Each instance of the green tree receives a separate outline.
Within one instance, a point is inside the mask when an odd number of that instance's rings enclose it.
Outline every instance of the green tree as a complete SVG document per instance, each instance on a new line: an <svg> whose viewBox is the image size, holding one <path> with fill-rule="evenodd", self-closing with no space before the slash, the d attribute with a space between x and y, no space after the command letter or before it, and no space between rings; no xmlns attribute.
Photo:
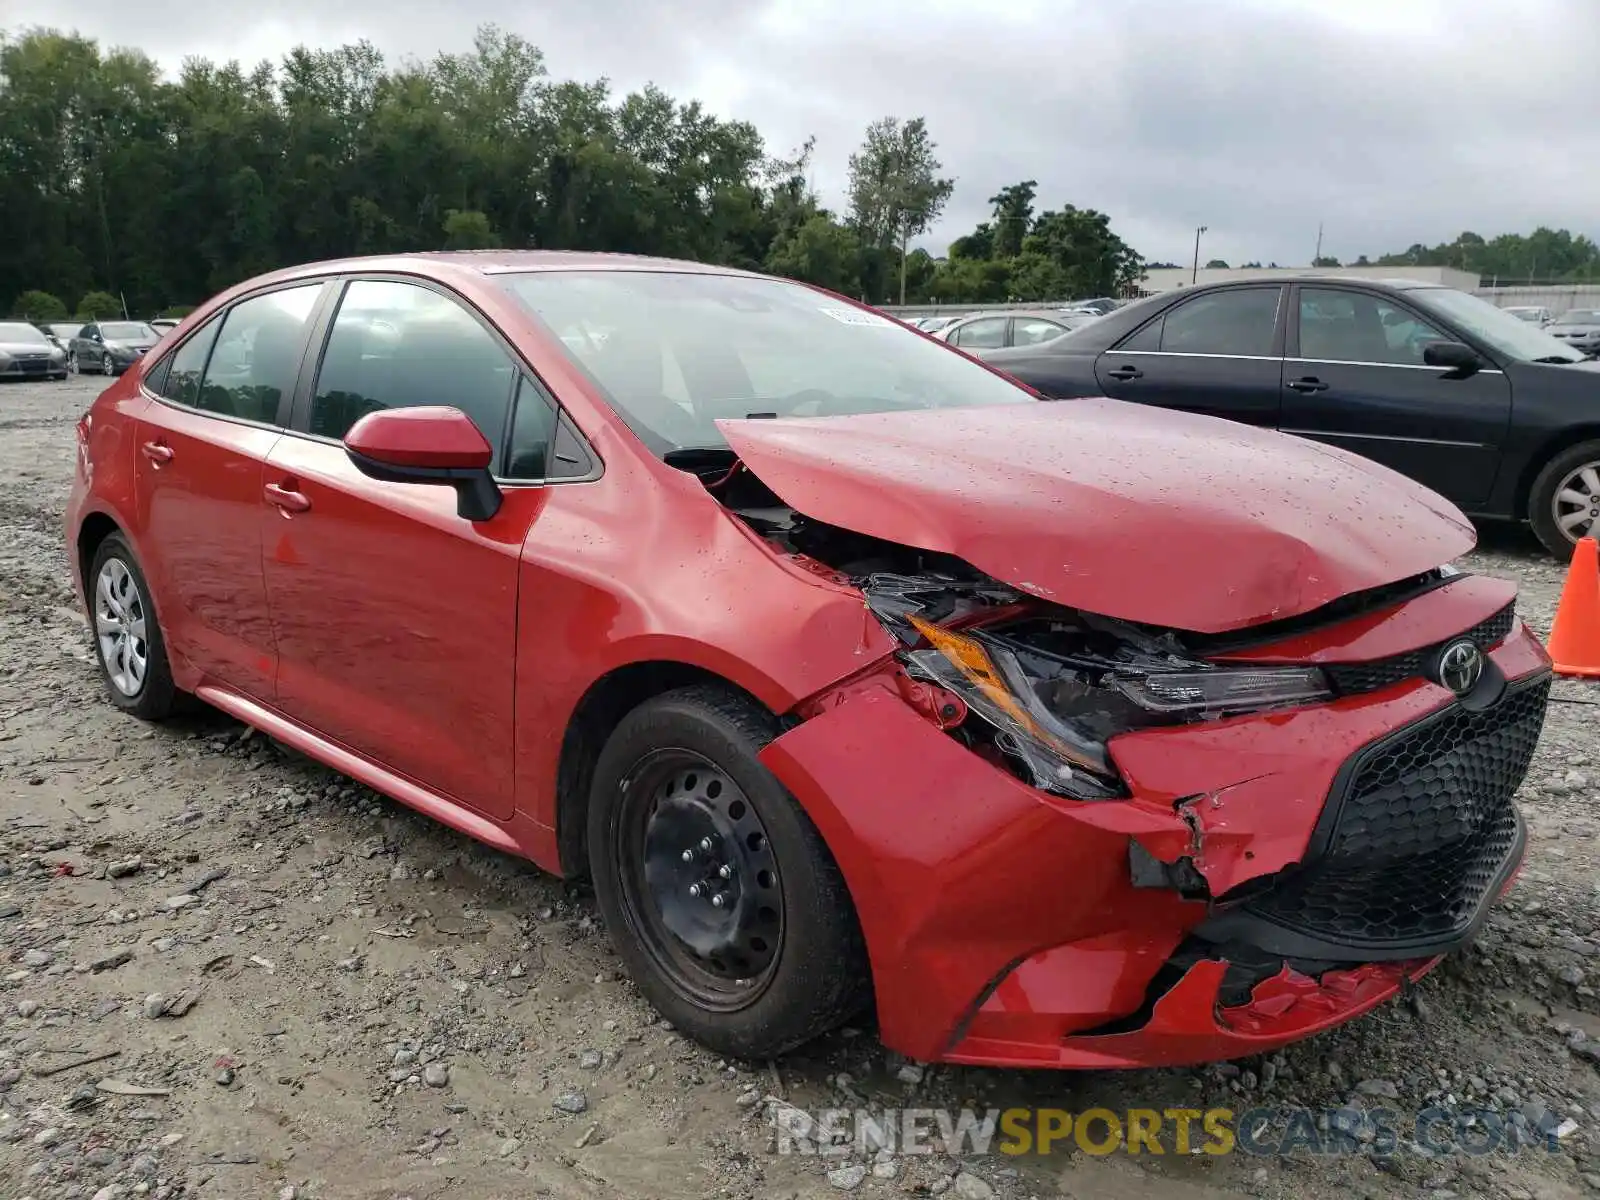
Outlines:
<svg viewBox="0 0 1600 1200"><path fill-rule="evenodd" d="M1206 269L1221 269L1225 270L1230 269L1228 264L1225 260L1217 259L1211 259L1205 265Z"/></svg>
<svg viewBox="0 0 1600 1200"><path fill-rule="evenodd" d="M481 211L450 209L446 214L443 224L445 235L445 249L466 250L498 247L499 242L486 214Z"/></svg>
<svg viewBox="0 0 1600 1200"><path fill-rule="evenodd" d="M884 253L897 246L899 252L901 304L905 301L907 279L907 250L910 239L927 231L938 218L953 191L953 180L940 177L942 166L924 119L919 117L902 122L897 117L885 117L869 125L861 147L849 157L849 191L852 221L862 246Z"/></svg>
<svg viewBox="0 0 1600 1200"><path fill-rule="evenodd" d="M69 316L66 305L56 296L48 292L36 289L23 292L16 300L11 309L12 315L28 320L45 322L66 320Z"/></svg>
<svg viewBox="0 0 1600 1200"><path fill-rule="evenodd" d="M123 316L122 305L118 298L104 291L94 290L84 294L76 306L75 314L91 320L96 319L119 318Z"/></svg>

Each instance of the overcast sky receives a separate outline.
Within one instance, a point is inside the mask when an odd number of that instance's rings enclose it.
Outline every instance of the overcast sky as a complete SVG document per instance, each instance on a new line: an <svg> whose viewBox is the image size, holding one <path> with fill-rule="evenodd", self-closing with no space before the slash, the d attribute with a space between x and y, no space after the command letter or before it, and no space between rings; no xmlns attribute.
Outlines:
<svg viewBox="0 0 1600 1200"><path fill-rule="evenodd" d="M753 121L780 154L816 135L815 182L830 204L841 202L847 158L874 117L925 115L956 193L928 243L936 252L987 215L987 199L1008 182L1036 178L1042 208L1067 203L1108 211L1118 232L1150 260L1190 261L1196 225L1208 226L1200 256L1306 265L1324 222L1324 252L1346 259L1451 239L1459 232L1527 232L1542 223L1600 237L1600 1L1582 0L1012 0L990 5L966 0L560 0L278 0L257 6L165 0L0 0L3 25L69 24L109 45L136 44L173 69L189 54L254 63L302 43L322 47L366 37L393 59L469 49L475 24L492 21L543 48L554 76L609 79L621 91L654 81L680 99L697 98L719 113Z"/></svg>

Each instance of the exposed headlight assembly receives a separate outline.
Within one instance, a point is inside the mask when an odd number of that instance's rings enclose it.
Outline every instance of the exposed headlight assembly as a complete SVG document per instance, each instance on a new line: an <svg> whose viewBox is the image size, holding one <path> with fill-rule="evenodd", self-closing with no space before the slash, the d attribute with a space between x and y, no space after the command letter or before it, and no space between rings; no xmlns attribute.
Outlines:
<svg viewBox="0 0 1600 1200"><path fill-rule="evenodd" d="M1035 786L1083 800L1114 799L1127 794L1105 747L1110 737L1135 729L1313 703L1333 698L1323 671L1309 667L1237 668L1215 666L1184 656L1174 636L1154 636L1118 622L1084 616L1077 622L1034 620L957 632L912 613L903 618L925 643L901 652L910 671L950 689L993 728L997 746L1024 766Z"/></svg>

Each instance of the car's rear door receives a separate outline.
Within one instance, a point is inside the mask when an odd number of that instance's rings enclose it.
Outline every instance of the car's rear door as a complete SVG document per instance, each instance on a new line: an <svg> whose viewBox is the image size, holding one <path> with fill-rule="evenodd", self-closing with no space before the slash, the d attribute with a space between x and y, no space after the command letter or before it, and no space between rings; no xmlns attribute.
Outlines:
<svg viewBox="0 0 1600 1200"><path fill-rule="evenodd" d="M457 515L457 495L451 487L375 480L355 468L339 439L362 414L383 409L443 404L464 410L494 447L503 448L522 370L500 337L461 297L416 279L372 278L349 279L329 322L315 376L303 384L290 433L272 449L265 481L276 489L277 503L264 510L265 570L279 655L277 690L279 708L295 720L448 798L496 818L510 817L513 806L513 710L519 559L525 539L545 500L543 488L507 488L500 511L487 522L475 523Z"/></svg>
<svg viewBox="0 0 1600 1200"><path fill-rule="evenodd" d="M276 657L262 568L263 470L268 453L281 436L323 285L313 282L276 289L241 300L194 331L149 376L160 392L136 423L135 534L170 650L184 657L210 680L270 703L276 674ZM247 339L255 343L255 354L246 360L239 349Z"/></svg>
<svg viewBox="0 0 1600 1200"><path fill-rule="evenodd" d="M1394 294L1338 285L1296 285L1291 308L1292 323L1283 379L1282 430L1345 448L1392 468L1428 486L1469 511L1490 498L1511 416L1511 387L1506 375L1491 362L1469 375L1425 365L1423 351L1428 342L1456 339L1436 328Z"/></svg>
<svg viewBox="0 0 1600 1200"><path fill-rule="evenodd" d="M1276 426L1279 414L1284 327L1284 287L1275 283L1202 292L1162 311L1098 358L1095 375L1105 395L1140 403L1226 418L1260 426Z"/></svg>

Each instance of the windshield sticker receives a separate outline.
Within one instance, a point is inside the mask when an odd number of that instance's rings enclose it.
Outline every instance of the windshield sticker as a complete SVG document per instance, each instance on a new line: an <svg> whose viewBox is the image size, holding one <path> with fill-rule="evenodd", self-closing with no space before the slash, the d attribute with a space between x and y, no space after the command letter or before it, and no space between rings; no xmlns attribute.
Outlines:
<svg viewBox="0 0 1600 1200"><path fill-rule="evenodd" d="M872 313L848 308L822 307L819 311L842 323L851 325L887 327L893 325L892 321L886 317Z"/></svg>

